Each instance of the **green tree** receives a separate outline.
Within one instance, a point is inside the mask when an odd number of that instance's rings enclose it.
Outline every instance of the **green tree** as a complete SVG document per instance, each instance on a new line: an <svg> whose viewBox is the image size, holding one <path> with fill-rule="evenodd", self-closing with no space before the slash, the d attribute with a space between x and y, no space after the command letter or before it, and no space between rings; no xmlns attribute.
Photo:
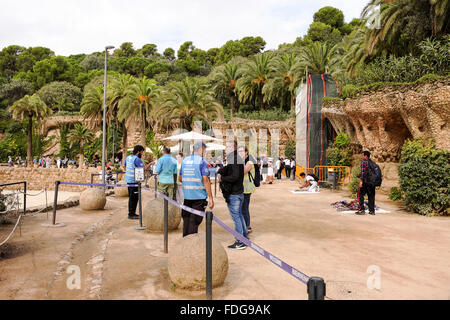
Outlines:
<svg viewBox="0 0 450 320"><path fill-rule="evenodd" d="M151 62L145 67L144 72L145 75L150 78L154 78L154 76L162 72L170 72L170 67L168 64L158 61L153 61L155 62Z"/></svg>
<svg viewBox="0 0 450 320"><path fill-rule="evenodd" d="M339 64L339 57L336 53L336 46L332 47L325 43L315 42L309 46L303 49L300 55L301 63L305 68L308 68L308 72L314 74L319 74L328 73L332 74L339 71L338 68Z"/></svg>
<svg viewBox="0 0 450 320"><path fill-rule="evenodd" d="M264 111L264 100L263 87L267 82L271 70L270 66L273 55L272 53L263 53L252 57L249 62L244 65L240 70L242 77L238 80L236 85L239 93L239 98L241 102L252 101L258 99L260 111Z"/></svg>
<svg viewBox="0 0 450 320"><path fill-rule="evenodd" d="M57 111L68 110L79 110L80 106L83 96L81 89L67 82L60 82L56 81L48 84L41 88L37 93L47 106L53 110L59 109Z"/></svg>
<svg viewBox="0 0 450 320"><path fill-rule="evenodd" d="M299 57L294 53L290 54L286 54L282 56L278 56L272 59L270 67L271 69L269 80L263 89L264 96L267 101L274 98L278 99L282 101L282 97L286 94L289 94L290 109L295 110L295 105L296 89L304 77L304 69L300 64Z"/></svg>
<svg viewBox="0 0 450 320"><path fill-rule="evenodd" d="M171 82L161 93L156 107L151 114L150 118L157 124L168 125L172 120L179 119L183 122L183 127L192 129L192 126L195 120L203 120L210 123L214 117L222 118L223 114L223 107L214 98L214 91L208 88L207 81L196 78L187 77L182 82Z"/></svg>
<svg viewBox="0 0 450 320"><path fill-rule="evenodd" d="M121 44L120 48L119 48L115 50L113 55L117 57L122 57L127 58L131 57L136 56L136 51L133 46L132 42L125 42Z"/></svg>
<svg viewBox="0 0 450 320"><path fill-rule="evenodd" d="M41 100L37 94L31 95L33 96L28 95L17 101L8 109L12 114L13 118L23 121L24 119L28 119L27 132L28 137L27 152L27 161L30 166L33 162L32 155L32 139L33 117L35 121L39 121L48 116L52 113L51 109L47 107L45 103Z"/></svg>
<svg viewBox="0 0 450 320"><path fill-rule="evenodd" d="M71 148L73 144L77 143L79 144L80 152L79 164L82 165L84 162L84 145L91 142L94 138L95 137L93 132L88 129L85 125L79 123L75 123L74 128L70 130L67 136L67 138L71 145L70 144Z"/></svg>
<svg viewBox="0 0 450 320"><path fill-rule="evenodd" d="M225 43L219 50L216 61L218 62L216 63L223 64L228 62L233 58L239 56L244 56L244 46L241 42L237 41L230 40Z"/></svg>
<svg viewBox="0 0 450 320"><path fill-rule="evenodd" d="M253 37L248 36L243 38L239 41L243 46L243 56L246 57L261 53L264 49L266 45L265 41L261 36Z"/></svg>
<svg viewBox="0 0 450 320"><path fill-rule="evenodd" d="M5 48L0 51L0 72L2 76L8 79L13 77L12 76L19 71L18 63L17 62L18 58L26 49L25 47L14 45L12 45Z"/></svg>
<svg viewBox="0 0 450 320"><path fill-rule="evenodd" d="M0 107L4 106L8 106L28 94L33 93L33 88L31 83L15 79L12 79L11 81L0 86Z"/></svg>
<svg viewBox="0 0 450 320"><path fill-rule="evenodd" d="M174 61L175 59L175 50L169 47L170 48L166 48L163 53L164 57L171 61Z"/></svg>
<svg viewBox="0 0 450 320"><path fill-rule="evenodd" d="M105 65L104 56L97 54L89 54L91 55L87 55L80 63L80 66L84 68L87 71L99 69L104 69L104 63Z"/></svg>
<svg viewBox="0 0 450 320"><path fill-rule="evenodd" d="M144 77L136 80L134 84L130 85L125 92L125 97L121 99L118 105L118 121L124 121L132 117L141 123L145 131L147 130L148 126L147 119L154 105L154 101L158 96L159 92L159 88L157 85L155 80ZM142 144L145 144L145 137L141 137Z"/></svg>
<svg viewBox="0 0 450 320"><path fill-rule="evenodd" d="M236 59L231 61L224 65L219 66L215 68L211 75L212 80L215 85L214 86L216 90L221 90L225 91L228 95L230 99L230 107L231 117L233 117L235 109L236 88L236 84L241 75L238 71L239 67L239 63Z"/></svg>
<svg viewBox="0 0 450 320"><path fill-rule="evenodd" d="M108 99L110 107L108 111L109 115L109 118L114 118L118 127L120 125L122 132L122 149L123 159L125 159L127 152L127 136L126 119L119 120L118 114L119 112L119 103L124 99L131 88L135 83L135 78L129 75L120 75L112 80L108 92Z"/></svg>
<svg viewBox="0 0 450 320"><path fill-rule="evenodd" d="M341 28L344 24L344 15L342 11L336 8L329 6L327 6L322 8L315 13L314 12L313 21L316 22L320 22L330 26L337 29Z"/></svg>
<svg viewBox="0 0 450 320"><path fill-rule="evenodd" d="M153 56L158 55L157 49L157 45L155 44L145 44L138 52L142 57L146 58L150 58Z"/></svg>
<svg viewBox="0 0 450 320"><path fill-rule="evenodd" d="M103 116L103 108L104 94L103 85L97 85L99 86L94 86L89 89L85 94L81 103L81 107L80 112L84 118L89 120L89 124L91 128L99 127L102 122Z"/></svg>

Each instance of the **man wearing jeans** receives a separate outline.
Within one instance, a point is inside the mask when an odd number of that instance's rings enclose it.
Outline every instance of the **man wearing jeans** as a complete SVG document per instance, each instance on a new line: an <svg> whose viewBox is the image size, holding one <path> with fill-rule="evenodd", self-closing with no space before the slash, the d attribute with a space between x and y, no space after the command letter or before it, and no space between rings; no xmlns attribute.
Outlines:
<svg viewBox="0 0 450 320"><path fill-rule="evenodd" d="M218 171L220 175L219 179L223 184L227 185L227 190L230 190L230 194L226 200L229 212L234 223L235 229L236 232L242 235L246 238L248 238L248 232L242 212L242 208L244 200L244 188L243 184L244 172L244 166L243 159L238 155L237 148L237 141L232 142L227 142L226 148L227 156L227 165ZM246 245L239 240L236 238L235 243L227 247L233 249L242 250L246 248Z"/></svg>

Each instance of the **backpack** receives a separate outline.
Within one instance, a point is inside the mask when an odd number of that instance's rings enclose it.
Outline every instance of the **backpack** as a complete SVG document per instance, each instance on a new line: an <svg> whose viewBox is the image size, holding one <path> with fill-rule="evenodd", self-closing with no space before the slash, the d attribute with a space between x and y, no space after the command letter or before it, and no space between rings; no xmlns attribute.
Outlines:
<svg viewBox="0 0 450 320"><path fill-rule="evenodd" d="M313 177L316 182L319 182L320 179L314 174L307 174L312 177Z"/></svg>
<svg viewBox="0 0 450 320"><path fill-rule="evenodd" d="M380 167L374 162L373 161L369 159L368 164L368 173L366 183L372 186L377 187L381 186L382 182L382 175Z"/></svg>
<svg viewBox="0 0 450 320"><path fill-rule="evenodd" d="M260 187L260 183L261 177L260 169L259 165L258 165L256 160L252 157L250 158L254 165L255 173L255 177L252 176L250 171L249 173L248 171L249 179L251 182L252 180L255 186L256 187Z"/></svg>

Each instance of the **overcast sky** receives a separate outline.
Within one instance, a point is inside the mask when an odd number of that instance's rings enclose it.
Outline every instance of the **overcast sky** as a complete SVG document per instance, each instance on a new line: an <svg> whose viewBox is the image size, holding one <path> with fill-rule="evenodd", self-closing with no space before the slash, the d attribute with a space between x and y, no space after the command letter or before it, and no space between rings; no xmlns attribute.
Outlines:
<svg viewBox="0 0 450 320"><path fill-rule="evenodd" d="M195 47L206 50L213 47L219 47L229 40L237 40L247 36L262 36L267 43L266 49L276 49L280 43L293 42L299 36L303 36L312 22L314 12L324 6L334 6L343 11L346 23L358 17L368 0L175 0L48 0L1 0L0 23L0 49L14 44L27 47L34 46L42 46L50 48L57 55L66 55L102 51L107 44L119 47L122 42L132 42L137 50L147 43L156 43L161 54L167 46L177 50L184 41L193 41Z"/></svg>

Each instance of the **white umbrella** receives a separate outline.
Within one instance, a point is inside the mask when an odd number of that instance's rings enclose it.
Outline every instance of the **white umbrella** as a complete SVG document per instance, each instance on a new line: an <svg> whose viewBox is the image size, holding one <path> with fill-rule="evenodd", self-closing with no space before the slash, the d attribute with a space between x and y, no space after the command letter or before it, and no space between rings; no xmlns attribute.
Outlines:
<svg viewBox="0 0 450 320"><path fill-rule="evenodd" d="M180 141L178 140L188 141L195 140L214 141L220 141L222 140L206 135L193 131L190 132L188 132L172 136L162 139L163 140Z"/></svg>
<svg viewBox="0 0 450 320"><path fill-rule="evenodd" d="M147 147L146 148L146 152L151 153L152 153L151 149ZM159 148L159 151L161 151L163 150L163 146L159 146L158 150Z"/></svg>
<svg viewBox="0 0 450 320"><path fill-rule="evenodd" d="M208 151L219 150L225 150L226 148L226 147L220 144L212 143L207 143L206 146L207 146L206 150Z"/></svg>

